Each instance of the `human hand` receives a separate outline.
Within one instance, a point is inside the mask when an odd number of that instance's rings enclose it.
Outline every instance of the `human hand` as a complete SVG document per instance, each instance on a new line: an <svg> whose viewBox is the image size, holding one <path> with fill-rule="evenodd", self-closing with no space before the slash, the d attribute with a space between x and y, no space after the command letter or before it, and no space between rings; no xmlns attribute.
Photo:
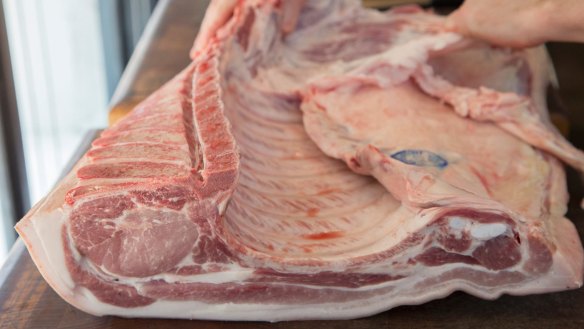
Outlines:
<svg viewBox="0 0 584 329"><path fill-rule="evenodd" d="M201 50L211 39L220 27L224 25L231 17L239 2L244 0L212 0L208 7L199 32L191 52L192 55ZM279 0L280 12L280 27L285 34L292 32L296 26L297 21L302 8L306 0Z"/></svg>
<svg viewBox="0 0 584 329"><path fill-rule="evenodd" d="M517 48L521 48L539 45L551 38L548 29L550 29L552 15L560 13L554 13L554 0L466 0L461 7L450 15L447 19L447 28L464 35L484 40L497 45Z"/></svg>

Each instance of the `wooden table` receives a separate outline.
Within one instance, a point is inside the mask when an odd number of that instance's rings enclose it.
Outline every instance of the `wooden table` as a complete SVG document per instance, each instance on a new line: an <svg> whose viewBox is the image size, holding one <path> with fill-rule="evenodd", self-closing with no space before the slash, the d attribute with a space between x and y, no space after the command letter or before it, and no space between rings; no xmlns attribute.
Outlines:
<svg viewBox="0 0 584 329"><path fill-rule="evenodd" d="M316 321L271 323L248 323L151 319L127 319L115 317L96 317L83 313L63 301L45 282L34 265L20 239L15 245L6 263L0 271L0 328L208 328L407 328L564 328L584 328L584 289L550 294L521 297L505 296L496 301L485 301L460 293L419 306L402 306L372 317L349 321ZM198 0L165 0L161 4L150 23L145 35L124 76L114 99L111 120L117 118L180 70L188 61L188 51L203 13L204 3ZM584 45L552 44L549 49L556 65L561 87L562 98L566 107L574 112L571 124L572 140L579 148L584 148L584 74ZM574 220L582 237L584 230L584 212L577 206L584 195L579 177L573 171L569 171L569 186L572 197L568 217ZM90 132L72 161L82 155L97 132Z"/></svg>

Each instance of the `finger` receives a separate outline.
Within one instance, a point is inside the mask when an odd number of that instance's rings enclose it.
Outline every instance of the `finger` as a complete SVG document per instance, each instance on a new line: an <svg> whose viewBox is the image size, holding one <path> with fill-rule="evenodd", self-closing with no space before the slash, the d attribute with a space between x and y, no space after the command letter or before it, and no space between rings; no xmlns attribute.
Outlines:
<svg viewBox="0 0 584 329"><path fill-rule="evenodd" d="M461 27L465 24L461 24L460 9L451 13L446 19L444 26L446 30L454 32L457 32L462 33L460 32L463 28Z"/></svg>
<svg viewBox="0 0 584 329"><path fill-rule="evenodd" d="M192 52L196 52L201 51L204 46L209 42L219 28L225 24L232 15L235 8L237 6L238 0L213 0L207 9L197 37L194 44Z"/></svg>
<svg viewBox="0 0 584 329"><path fill-rule="evenodd" d="M306 0L286 0L282 2L282 19L281 28L284 33L288 33L292 32L295 28L301 11L304 5Z"/></svg>

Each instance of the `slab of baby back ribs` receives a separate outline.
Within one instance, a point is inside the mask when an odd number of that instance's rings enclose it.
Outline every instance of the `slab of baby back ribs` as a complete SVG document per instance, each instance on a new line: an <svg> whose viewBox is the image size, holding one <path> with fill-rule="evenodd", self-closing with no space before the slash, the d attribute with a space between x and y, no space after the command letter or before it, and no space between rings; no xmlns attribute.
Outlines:
<svg viewBox="0 0 584 329"><path fill-rule="evenodd" d="M345 319L371 315L399 305L422 303L461 290L489 300L506 293L520 295L576 288L582 284L583 250L574 226L564 217L568 195L561 160L581 170L584 156L555 132L548 121L543 93L548 79L547 62L541 49L514 51L495 48L442 30L443 18L414 7L402 7L383 13L361 8L357 1L308 1L295 32L284 37L280 34L277 1L242 1L233 16L189 66L116 125L103 132L69 175L16 226L44 278L67 302L93 315L231 320Z"/></svg>

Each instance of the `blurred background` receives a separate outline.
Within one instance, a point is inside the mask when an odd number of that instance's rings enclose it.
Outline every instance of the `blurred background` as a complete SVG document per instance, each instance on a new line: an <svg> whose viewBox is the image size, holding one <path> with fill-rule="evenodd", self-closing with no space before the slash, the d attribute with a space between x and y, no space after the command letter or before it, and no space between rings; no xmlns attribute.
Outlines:
<svg viewBox="0 0 584 329"><path fill-rule="evenodd" d="M158 0L0 0L0 243L0 267L16 237L13 225L27 210L44 196L56 182L63 169L88 129L107 127L108 102Z"/></svg>

